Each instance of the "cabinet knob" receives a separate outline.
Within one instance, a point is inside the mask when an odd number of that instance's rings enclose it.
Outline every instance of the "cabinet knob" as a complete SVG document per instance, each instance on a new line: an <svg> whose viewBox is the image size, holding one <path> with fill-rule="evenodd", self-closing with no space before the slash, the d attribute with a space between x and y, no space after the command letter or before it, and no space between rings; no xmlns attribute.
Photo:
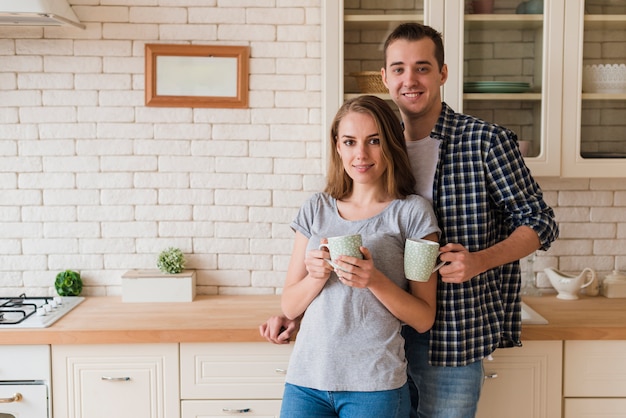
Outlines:
<svg viewBox="0 0 626 418"><path fill-rule="evenodd" d="M222 408L223 413L224 412L233 413L247 413L251 411L251 409L249 408L238 409L236 408Z"/></svg>
<svg viewBox="0 0 626 418"><path fill-rule="evenodd" d="M101 380L110 381L129 381L132 379L129 377L117 377L103 376L102 375Z"/></svg>
<svg viewBox="0 0 626 418"><path fill-rule="evenodd" d="M275 373L282 374L286 374L287 371L284 369L280 368L276 368L275 371Z"/></svg>
<svg viewBox="0 0 626 418"><path fill-rule="evenodd" d="M496 372L491 372L484 375L484 379L496 379L498 377L498 373Z"/></svg>

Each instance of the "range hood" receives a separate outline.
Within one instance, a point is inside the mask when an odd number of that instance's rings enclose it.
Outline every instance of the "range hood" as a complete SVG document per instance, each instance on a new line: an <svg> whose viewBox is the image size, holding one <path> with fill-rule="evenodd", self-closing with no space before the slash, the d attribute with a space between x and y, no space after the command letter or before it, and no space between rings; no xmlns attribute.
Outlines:
<svg viewBox="0 0 626 418"><path fill-rule="evenodd" d="M60 26L69 25L84 29L84 25L80 23L77 17L66 0L0 0L0 25L27 26Z"/></svg>

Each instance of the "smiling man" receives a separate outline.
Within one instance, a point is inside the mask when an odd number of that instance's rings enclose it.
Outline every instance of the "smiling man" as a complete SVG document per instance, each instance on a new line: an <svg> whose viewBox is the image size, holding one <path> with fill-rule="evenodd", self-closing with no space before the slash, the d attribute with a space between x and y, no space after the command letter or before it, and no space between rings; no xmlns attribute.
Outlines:
<svg viewBox="0 0 626 418"><path fill-rule="evenodd" d="M431 27L415 23L401 24L388 37L385 43L385 66L381 71L383 80L400 111L411 165L417 181L417 193L431 200L441 228L441 260L448 264L441 268L437 296L437 313L434 327L428 333L419 333L407 325L403 330L410 377L414 384L411 416L434 418L469 418L475 415L483 379L482 361L497 348L520 346L521 321L520 276L519 259L539 249L546 250L559 234L553 211L544 201L541 190L531 175L519 151L516 134L506 128L455 112L442 101L440 91L448 76L441 34Z"/></svg>

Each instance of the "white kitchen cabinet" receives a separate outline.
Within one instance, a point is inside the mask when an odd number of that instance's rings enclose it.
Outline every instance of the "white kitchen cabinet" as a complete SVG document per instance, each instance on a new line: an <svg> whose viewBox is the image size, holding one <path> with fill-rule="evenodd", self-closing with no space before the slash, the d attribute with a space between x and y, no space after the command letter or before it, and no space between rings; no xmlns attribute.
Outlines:
<svg viewBox="0 0 626 418"><path fill-rule="evenodd" d="M180 366L182 418L212 417L234 415L274 417L279 415L287 367L292 349L292 345L276 345L265 342L251 343L180 343Z"/></svg>
<svg viewBox="0 0 626 418"><path fill-rule="evenodd" d="M171 418L180 416L178 343L169 344L122 344L100 345L52 345L53 406L54 416L58 418Z"/></svg>
<svg viewBox="0 0 626 418"><path fill-rule="evenodd" d="M563 58L565 65L563 81L565 87L563 97L563 157L562 174L567 177L626 177L626 96L626 92L620 92L601 94L582 91L583 64L603 64L626 63L626 3L609 0L567 0L565 7L565 36L568 41L565 45Z"/></svg>
<svg viewBox="0 0 626 418"><path fill-rule="evenodd" d="M527 418L560 418L562 393L561 389L562 355L562 341L527 341L519 348L497 349L493 355L493 361L484 360L485 379L478 408L477 418L499 418L506 417Z"/></svg>
<svg viewBox="0 0 626 418"><path fill-rule="evenodd" d="M366 2L355 0L335 1L325 0L324 5L324 103L323 138L325 147L330 124L337 109L345 99L359 94L351 72L380 69L383 64L382 44L389 31L402 21L419 21L430 25L443 32L449 76L443 88L443 98L453 108L508 127L517 133L519 139L531 141L531 152L525 159L534 176L591 177L622 177L626 174L626 94L601 94L582 93L582 64L605 62L626 62L626 10L626 6L598 7L598 3L616 3L604 0L544 0L544 14L516 14L516 8L524 0L497 0L494 14L473 14L464 8L469 2L463 0L417 1L383 0ZM528 82L531 89L523 92L489 91L464 93L464 81L505 81ZM388 100L390 95L375 93Z"/></svg>
<svg viewBox="0 0 626 418"><path fill-rule="evenodd" d="M564 15L564 0L552 0L544 2L544 14L516 14L516 7L522 0L497 0L494 14L472 14L464 10L464 0L445 0L445 10L456 10L444 22L444 39L450 80L455 87L444 90L444 100L455 109L507 127L517 133L518 139L530 141L530 154L524 159L534 176L559 176L561 163L562 111L563 37ZM528 82L530 87L528 91L517 92L490 86L483 86L484 91L464 92L464 82Z"/></svg>
<svg viewBox="0 0 626 418"><path fill-rule="evenodd" d="M564 418L575 418L626 417L626 341L566 341L564 349Z"/></svg>

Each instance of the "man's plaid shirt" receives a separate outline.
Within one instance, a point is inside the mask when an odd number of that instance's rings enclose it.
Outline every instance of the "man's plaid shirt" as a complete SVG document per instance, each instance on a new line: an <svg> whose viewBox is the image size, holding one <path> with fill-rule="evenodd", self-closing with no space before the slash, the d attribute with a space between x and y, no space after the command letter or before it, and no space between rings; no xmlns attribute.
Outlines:
<svg viewBox="0 0 626 418"><path fill-rule="evenodd" d="M528 225L538 234L543 251L559 236L553 210L544 202L542 192L525 165L516 145L517 135L512 131L467 115L456 113L443 102L443 109L431 136L441 141L438 163L434 181L433 202L442 232L440 241L442 245L449 243L461 243L471 252L487 248L505 239L519 226ZM520 345L521 323L520 274L519 262L514 262L488 271L462 284L438 283L437 316L430 336L430 359L433 366L462 366L485 358L498 347Z"/></svg>

